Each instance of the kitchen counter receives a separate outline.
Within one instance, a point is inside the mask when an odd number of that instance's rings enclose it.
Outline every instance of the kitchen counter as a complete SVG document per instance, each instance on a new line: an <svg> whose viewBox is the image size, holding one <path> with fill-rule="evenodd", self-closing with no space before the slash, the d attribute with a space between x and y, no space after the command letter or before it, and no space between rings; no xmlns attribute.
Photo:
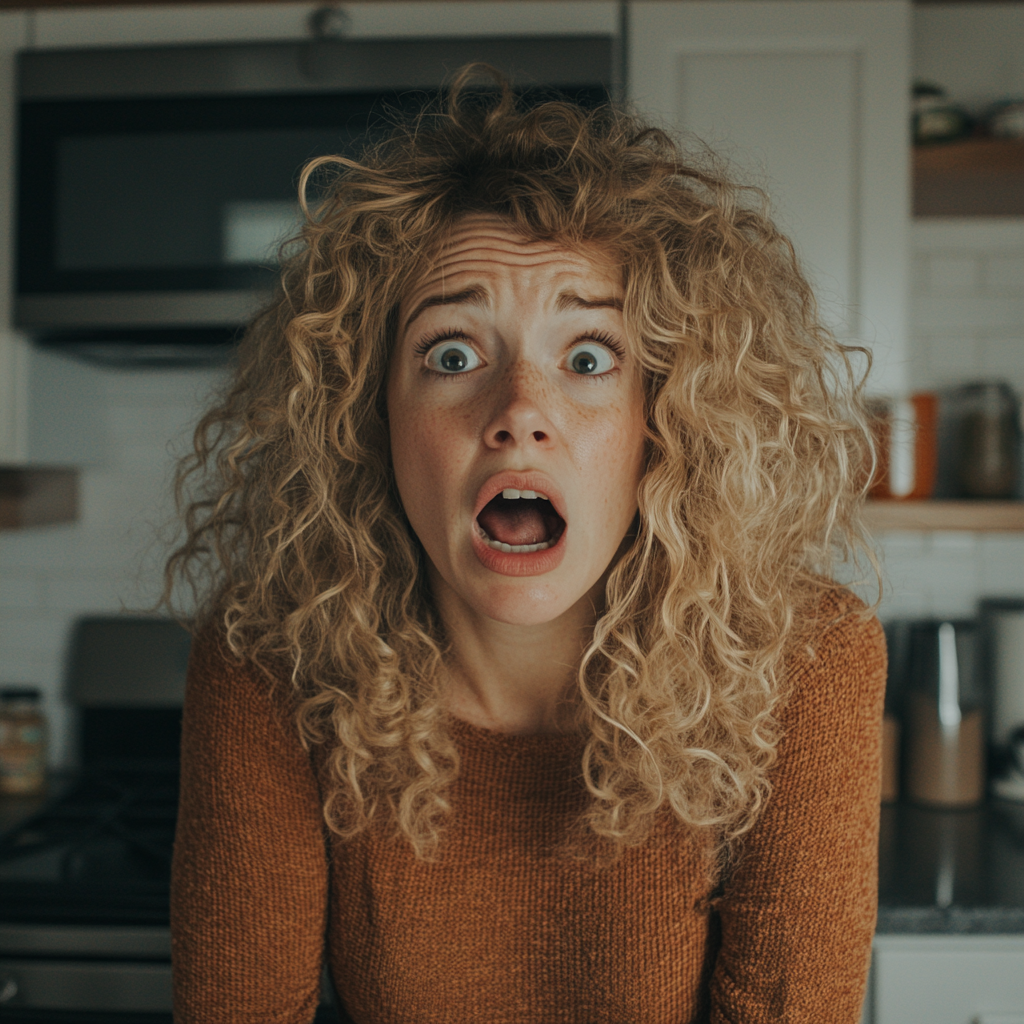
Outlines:
<svg viewBox="0 0 1024 1024"><path fill-rule="evenodd" d="M952 934L1024 934L1024 803L993 801L980 809L965 811L940 811L900 804L882 807L879 876L879 906L877 934L939 933Z"/></svg>

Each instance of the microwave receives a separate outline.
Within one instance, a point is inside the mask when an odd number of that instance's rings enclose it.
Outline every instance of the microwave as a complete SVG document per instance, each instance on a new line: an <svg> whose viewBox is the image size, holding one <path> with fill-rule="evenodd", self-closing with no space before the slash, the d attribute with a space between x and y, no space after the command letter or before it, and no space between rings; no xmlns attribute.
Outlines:
<svg viewBox="0 0 1024 1024"><path fill-rule="evenodd" d="M592 106L609 98L614 64L612 36L547 37L368 40L323 39L306 42L67 51L26 51L19 57L18 158L15 324L40 344L106 363L189 363L222 361L249 319L273 291L279 245L299 229L297 180L307 160L327 153L354 156L393 111L411 110L439 91L451 70L480 59L506 72L528 101L558 94Z"/></svg>

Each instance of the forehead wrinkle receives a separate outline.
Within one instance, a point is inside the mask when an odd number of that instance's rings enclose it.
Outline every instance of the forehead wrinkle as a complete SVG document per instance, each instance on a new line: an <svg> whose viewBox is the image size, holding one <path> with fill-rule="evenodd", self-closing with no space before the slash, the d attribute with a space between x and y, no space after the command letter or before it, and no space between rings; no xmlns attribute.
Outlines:
<svg viewBox="0 0 1024 1024"><path fill-rule="evenodd" d="M521 267L541 267L555 263L570 265L575 272L586 273L594 269L590 262L565 250L551 249L524 254L519 248L491 248L474 245L458 252L446 253L432 271L431 279L440 275L463 272L467 266L481 265L485 267L492 263Z"/></svg>

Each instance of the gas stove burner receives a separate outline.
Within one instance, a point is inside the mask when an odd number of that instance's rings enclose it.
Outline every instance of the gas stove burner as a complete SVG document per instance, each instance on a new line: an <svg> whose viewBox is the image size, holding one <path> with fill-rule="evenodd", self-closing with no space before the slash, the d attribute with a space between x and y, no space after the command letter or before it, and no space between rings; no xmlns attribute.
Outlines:
<svg viewBox="0 0 1024 1024"><path fill-rule="evenodd" d="M79 911L87 917L116 915L132 920L151 911L155 900L161 918L165 918L178 794L178 765L112 765L89 769L74 786L6 836L0 837L0 891L6 920L17 919L67 918Z"/></svg>

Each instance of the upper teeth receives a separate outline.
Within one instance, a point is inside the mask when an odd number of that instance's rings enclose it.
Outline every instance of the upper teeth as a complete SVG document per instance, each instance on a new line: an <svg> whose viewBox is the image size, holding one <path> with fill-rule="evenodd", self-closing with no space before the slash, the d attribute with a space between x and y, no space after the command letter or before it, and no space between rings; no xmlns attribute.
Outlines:
<svg viewBox="0 0 1024 1024"><path fill-rule="evenodd" d="M521 498L530 499L541 499L547 501L551 500L545 494L531 490L521 490L513 488L506 488L501 492L504 499L517 499Z"/></svg>

